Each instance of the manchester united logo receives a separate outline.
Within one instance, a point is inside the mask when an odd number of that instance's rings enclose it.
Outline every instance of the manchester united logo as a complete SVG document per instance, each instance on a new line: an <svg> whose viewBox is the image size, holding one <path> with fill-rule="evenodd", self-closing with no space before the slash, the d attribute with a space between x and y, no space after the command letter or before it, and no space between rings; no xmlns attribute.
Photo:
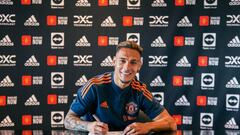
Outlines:
<svg viewBox="0 0 240 135"><path fill-rule="evenodd" d="M135 114L138 110L138 107L136 103L132 102L129 103L125 105L127 106L125 107L127 114L131 115Z"/></svg>

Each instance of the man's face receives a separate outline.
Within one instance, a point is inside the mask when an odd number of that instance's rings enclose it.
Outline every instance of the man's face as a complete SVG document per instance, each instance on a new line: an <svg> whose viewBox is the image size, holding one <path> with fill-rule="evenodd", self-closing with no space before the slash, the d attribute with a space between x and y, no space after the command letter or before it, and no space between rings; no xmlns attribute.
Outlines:
<svg viewBox="0 0 240 135"><path fill-rule="evenodd" d="M121 87L121 86L125 87L129 85L131 81L135 78L136 73L140 70L142 64L141 59L141 57L138 51L132 49L126 48L121 48L116 54L116 55L113 61L115 65L115 69L114 78L116 84Z"/></svg>

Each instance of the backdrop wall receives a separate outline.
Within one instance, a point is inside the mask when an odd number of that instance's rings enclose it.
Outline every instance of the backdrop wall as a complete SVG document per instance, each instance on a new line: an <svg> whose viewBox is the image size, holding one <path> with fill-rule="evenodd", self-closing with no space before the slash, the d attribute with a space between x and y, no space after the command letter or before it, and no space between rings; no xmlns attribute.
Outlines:
<svg viewBox="0 0 240 135"><path fill-rule="evenodd" d="M64 118L66 114L78 88L84 84L90 78L98 74L113 70L112 60L115 52L115 47L120 41L132 40L138 43L144 48L143 67L139 74L139 79L147 84L149 89L160 103L166 107L176 120L179 129L239 129L239 101L240 79L239 72L240 62L239 47L240 19L239 0L227 0L223 1L217 0L173 0L169 1L159 0L128 0L124 1L114 0L100 0L96 1L88 0L20 0L16 1L10 0L0 0L0 125L0 129L39 129L62 128Z"/></svg>

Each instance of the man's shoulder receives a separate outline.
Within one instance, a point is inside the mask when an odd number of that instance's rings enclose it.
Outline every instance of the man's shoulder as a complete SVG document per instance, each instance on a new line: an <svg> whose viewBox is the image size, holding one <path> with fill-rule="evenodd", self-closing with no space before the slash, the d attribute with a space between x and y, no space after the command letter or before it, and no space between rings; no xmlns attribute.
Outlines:
<svg viewBox="0 0 240 135"><path fill-rule="evenodd" d="M81 94L83 98L88 92L93 90L93 91L101 89L100 87L101 87L107 84L111 83L112 79L111 78L111 72L109 72L99 75L95 76L88 80L88 82L83 85L80 89L79 91Z"/></svg>
<svg viewBox="0 0 240 135"><path fill-rule="evenodd" d="M102 84L107 84L111 82L112 81L112 77L111 72L108 72L98 75L95 76L90 79L89 80L86 84L87 85L94 85L98 86Z"/></svg>
<svg viewBox="0 0 240 135"><path fill-rule="evenodd" d="M145 83L143 83L136 79L134 79L131 84L132 89L136 91L137 93L141 93L141 95L142 95L149 99L150 100L154 99L153 98L152 94L151 93L148 89Z"/></svg>
<svg viewBox="0 0 240 135"><path fill-rule="evenodd" d="M136 79L133 79L132 83L131 84L132 87L135 88L143 89L147 89L147 85L144 83Z"/></svg>

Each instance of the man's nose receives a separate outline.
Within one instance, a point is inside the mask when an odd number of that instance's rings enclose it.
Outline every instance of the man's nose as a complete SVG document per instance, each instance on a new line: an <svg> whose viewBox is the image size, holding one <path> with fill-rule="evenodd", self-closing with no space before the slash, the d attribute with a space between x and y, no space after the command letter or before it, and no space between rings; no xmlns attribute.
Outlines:
<svg viewBox="0 0 240 135"><path fill-rule="evenodd" d="M131 63L128 62L124 63L123 67L125 70L129 69L131 65L129 64Z"/></svg>

